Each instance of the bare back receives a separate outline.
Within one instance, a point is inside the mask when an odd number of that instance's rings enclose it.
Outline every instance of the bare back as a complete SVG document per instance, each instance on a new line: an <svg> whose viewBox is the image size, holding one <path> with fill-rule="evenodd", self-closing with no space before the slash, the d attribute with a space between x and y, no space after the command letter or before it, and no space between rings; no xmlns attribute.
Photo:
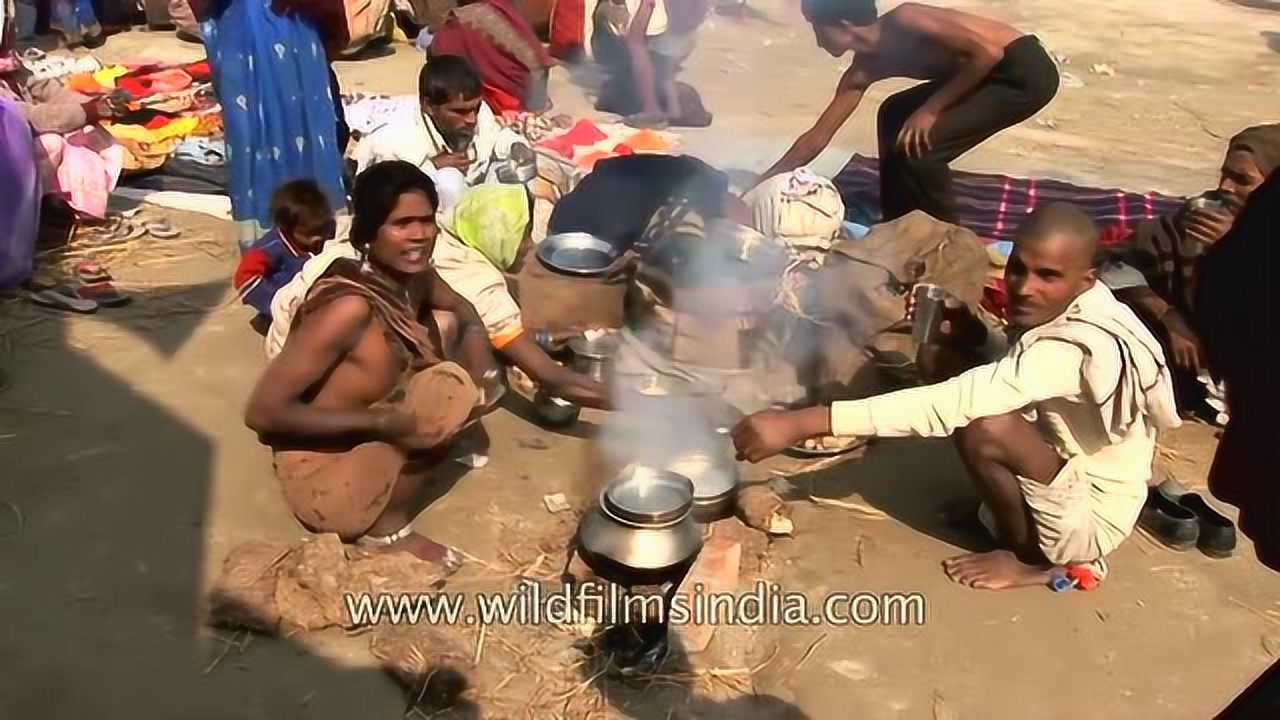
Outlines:
<svg viewBox="0 0 1280 720"><path fill-rule="evenodd" d="M1002 22L960 11L911 3L899 7L884 15L880 21L882 31L877 50L858 52L853 66L861 68L869 82L898 77L922 80L945 80L954 75L963 59L956 48L960 43L948 43L951 38L978 42L994 50L1001 50L1025 34ZM921 26L931 28L930 32L920 31Z"/></svg>

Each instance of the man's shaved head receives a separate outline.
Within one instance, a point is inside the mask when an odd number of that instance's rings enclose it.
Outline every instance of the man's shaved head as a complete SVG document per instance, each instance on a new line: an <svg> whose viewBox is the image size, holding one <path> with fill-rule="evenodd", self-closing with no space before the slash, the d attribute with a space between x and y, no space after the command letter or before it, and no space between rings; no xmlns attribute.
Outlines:
<svg viewBox="0 0 1280 720"><path fill-rule="evenodd" d="M1093 266L1098 258L1099 231L1093 219L1071 203L1058 202L1041 207L1028 216L1019 227L1015 241L1020 244L1054 241L1064 244L1064 250L1069 250L1071 258L1080 260L1087 266Z"/></svg>
<svg viewBox="0 0 1280 720"><path fill-rule="evenodd" d="M1091 288L1096 280L1096 268L1099 255L1099 231L1093 220L1075 206L1065 203L1054 203L1039 208L1025 219L1016 234L1014 251L1006 268L1005 277L1009 295L1009 320L1012 325L1026 329L1046 323L1061 314L1077 296Z"/></svg>

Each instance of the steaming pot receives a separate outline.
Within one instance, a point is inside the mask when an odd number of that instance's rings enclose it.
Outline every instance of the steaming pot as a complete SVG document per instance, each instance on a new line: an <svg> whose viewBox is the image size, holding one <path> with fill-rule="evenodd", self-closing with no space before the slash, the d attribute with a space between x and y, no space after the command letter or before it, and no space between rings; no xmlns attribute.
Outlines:
<svg viewBox="0 0 1280 720"><path fill-rule="evenodd" d="M633 574L635 579L683 569L697 556L702 546L702 532L691 513L694 502L694 486L689 479L674 473L642 465L632 465L627 468L601 492L598 505L593 511L584 516L578 530L578 542L584 561L601 575Z"/></svg>

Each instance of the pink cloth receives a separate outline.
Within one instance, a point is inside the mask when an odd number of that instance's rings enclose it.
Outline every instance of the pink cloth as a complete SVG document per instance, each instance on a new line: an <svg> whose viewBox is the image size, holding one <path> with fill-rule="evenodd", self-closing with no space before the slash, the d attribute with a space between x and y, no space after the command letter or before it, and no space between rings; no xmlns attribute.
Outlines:
<svg viewBox="0 0 1280 720"><path fill-rule="evenodd" d="M65 138L56 134L44 134L38 137L45 155L41 160L41 169L46 192L61 195L77 212L96 218L105 218L110 193L116 186L123 168L124 150L119 144L113 144L98 152L77 142L83 133L72 133Z"/></svg>

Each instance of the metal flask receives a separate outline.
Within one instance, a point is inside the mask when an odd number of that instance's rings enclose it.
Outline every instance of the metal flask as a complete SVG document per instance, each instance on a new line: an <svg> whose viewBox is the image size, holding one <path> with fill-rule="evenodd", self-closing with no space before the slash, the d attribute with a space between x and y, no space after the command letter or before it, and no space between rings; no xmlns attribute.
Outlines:
<svg viewBox="0 0 1280 720"><path fill-rule="evenodd" d="M601 492L598 506L582 518L578 533L578 546L586 563L603 578L626 585L660 583L672 575L682 574L701 550L703 533L691 514L694 502L693 485L689 479L674 473L643 465L630 465Z"/></svg>

